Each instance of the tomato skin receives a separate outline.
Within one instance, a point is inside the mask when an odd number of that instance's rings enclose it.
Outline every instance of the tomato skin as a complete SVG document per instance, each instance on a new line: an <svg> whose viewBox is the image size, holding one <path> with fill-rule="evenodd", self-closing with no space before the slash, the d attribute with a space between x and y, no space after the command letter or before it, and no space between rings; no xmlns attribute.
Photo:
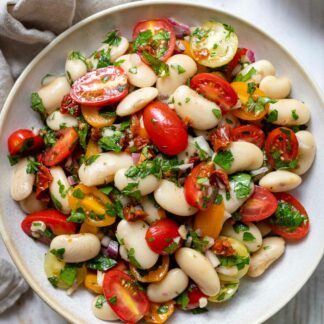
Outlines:
<svg viewBox="0 0 324 324"><path fill-rule="evenodd" d="M194 309L199 307L199 302L200 298L207 298L208 296L203 293L198 287L197 285L193 284L191 284L188 289L188 294L189 302L185 309L189 309L188 310Z"/></svg>
<svg viewBox="0 0 324 324"><path fill-rule="evenodd" d="M239 63L242 57L247 54L248 49L246 48L239 48L236 53L233 59L228 63L226 71L227 77L229 80L233 77L232 76L233 71L235 68Z"/></svg>
<svg viewBox="0 0 324 324"><path fill-rule="evenodd" d="M145 128L149 136L152 141L158 148L162 152L168 155L176 155L186 149L188 142L188 134L184 124L174 111L169 108L166 104L156 101L151 103L144 109L143 118Z"/></svg>
<svg viewBox="0 0 324 324"><path fill-rule="evenodd" d="M97 106L99 107L118 102L122 100L128 93L128 88L127 77L124 71L121 67L109 66L108 67L100 68L87 73L73 83L70 95L73 100L80 104L91 106Z"/></svg>
<svg viewBox="0 0 324 324"><path fill-rule="evenodd" d="M240 140L244 141L249 142L256 145L260 148L262 148L265 142L265 135L263 131L260 127L253 125L244 125L242 126L238 126L231 130L231 137L233 141L237 141Z"/></svg>
<svg viewBox="0 0 324 324"><path fill-rule="evenodd" d="M231 126L227 124L224 123L223 125L219 126L216 130L211 133L209 138L211 143L213 147L214 152L218 152L220 149L224 149L228 147L232 141L231 136Z"/></svg>
<svg viewBox="0 0 324 324"><path fill-rule="evenodd" d="M60 108L60 112L63 114L69 114L75 117L79 116L81 112L80 111L80 106L76 101L71 98L70 94L68 94L63 97Z"/></svg>
<svg viewBox="0 0 324 324"><path fill-rule="evenodd" d="M139 321L144 315L148 313L150 307L150 303L146 295L136 284L134 280L129 275L122 271L113 269L105 273L103 284L103 289L105 297L108 303L119 318L123 321L127 323L135 323ZM110 299L116 296L116 302L111 303ZM132 303L132 305L127 305L127 303Z"/></svg>
<svg viewBox="0 0 324 324"><path fill-rule="evenodd" d="M174 305L175 303L173 300L166 302L160 304L151 302L150 307L149 313L145 316L145 322L148 323L160 324L164 323L171 317L174 312L175 308ZM158 311L161 306L165 306L167 307L167 311L162 313Z"/></svg>
<svg viewBox="0 0 324 324"><path fill-rule="evenodd" d="M11 156L27 153L34 152L38 150L44 146L44 142L41 136L34 134L31 130L27 129L19 129L12 133L8 138L8 150Z"/></svg>
<svg viewBox="0 0 324 324"><path fill-rule="evenodd" d="M270 191L265 188L255 185L253 194L249 198L243 205L240 210L241 220L243 222L254 222L263 220L269 217L276 211L278 203L276 198Z"/></svg>
<svg viewBox="0 0 324 324"><path fill-rule="evenodd" d="M42 164L41 164L38 169L36 176L36 183L35 181L36 189L36 198L43 201L49 202L50 198L46 191L49 187L49 186L53 179L49 169Z"/></svg>

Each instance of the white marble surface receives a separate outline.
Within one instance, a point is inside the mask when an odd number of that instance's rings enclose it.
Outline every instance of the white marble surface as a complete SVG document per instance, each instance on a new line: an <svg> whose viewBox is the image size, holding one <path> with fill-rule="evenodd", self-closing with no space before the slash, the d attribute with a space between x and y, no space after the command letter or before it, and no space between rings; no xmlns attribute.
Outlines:
<svg viewBox="0 0 324 324"><path fill-rule="evenodd" d="M242 17L255 24L269 33L293 53L298 60L307 70L323 91L324 87L324 0L201 0L201 2L226 10ZM267 324L317 324L324 323L324 278L323 274L324 268L324 258L316 271L307 283L291 302L286 305L280 312L267 321ZM56 324L67 323L64 319L52 310L34 293L30 289L17 303L13 308L0 315L0 324L33 324L37 323ZM9 260L10 258L0 239L0 256Z"/></svg>

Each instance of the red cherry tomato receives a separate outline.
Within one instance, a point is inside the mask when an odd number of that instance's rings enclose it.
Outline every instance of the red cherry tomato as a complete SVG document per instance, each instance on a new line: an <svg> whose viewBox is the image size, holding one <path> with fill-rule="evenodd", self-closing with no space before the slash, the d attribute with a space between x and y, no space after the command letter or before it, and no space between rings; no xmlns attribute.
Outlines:
<svg viewBox="0 0 324 324"><path fill-rule="evenodd" d="M274 216L268 219L268 223L272 230L272 232L281 236L284 238L292 240L298 240L304 238L308 234L309 230L309 218L307 213L305 209L299 201L290 194L282 192L283 193L276 193L275 196L278 201L278 206L276 212ZM296 223L299 218L300 224Z"/></svg>
<svg viewBox="0 0 324 324"><path fill-rule="evenodd" d="M127 76L122 68L114 66L103 67L89 72L74 82L70 94L72 99L77 103L90 106L103 106L121 101L128 93L128 89Z"/></svg>
<svg viewBox="0 0 324 324"><path fill-rule="evenodd" d="M298 152L298 142L297 138L295 134L291 129L283 127L279 127L270 132L266 140L265 145L265 150L267 158L269 163L273 168L278 169L284 167L290 167L292 162L297 158ZM293 168L297 166L293 166Z"/></svg>
<svg viewBox="0 0 324 324"><path fill-rule="evenodd" d="M162 152L168 155L175 155L186 149L188 142L188 136L187 131L184 124L174 111L169 108L166 104L156 101L154 101L147 106L144 110L143 117L144 125L149 137L152 141L158 148Z"/></svg>
<svg viewBox="0 0 324 324"><path fill-rule="evenodd" d="M277 200L275 196L271 192L265 188L259 186L255 186L254 191L252 195L243 205L240 210L241 220L244 222L251 222L260 221L269 217L276 211L277 205Z"/></svg>
<svg viewBox="0 0 324 324"><path fill-rule="evenodd" d="M195 90L209 100L214 102L219 105L223 112L229 111L232 107L236 105L238 98L236 93L228 82L222 78L214 74L208 73L201 73L194 76L191 80L190 84L191 88Z"/></svg>
<svg viewBox="0 0 324 324"><path fill-rule="evenodd" d="M75 117L79 116L81 113L81 107L76 101L71 98L70 94L68 94L63 97L60 108L60 112L63 114L69 114Z"/></svg>
<svg viewBox="0 0 324 324"><path fill-rule="evenodd" d="M41 148L44 144L44 142L41 136L34 134L31 130L27 129L19 129L11 134L8 138L8 150L10 154L12 156L36 151Z"/></svg>
<svg viewBox="0 0 324 324"><path fill-rule="evenodd" d="M104 277L103 286L104 295L111 308L122 321L128 323L135 323L141 320L142 317L149 311L150 303L144 291L136 284L135 280L123 271L113 269L107 272Z"/></svg>
<svg viewBox="0 0 324 324"><path fill-rule="evenodd" d="M180 241L180 236L178 231L179 227L175 222L167 218L159 220L151 225L148 230L145 238L147 243L151 250L159 254L165 255L172 254L178 249Z"/></svg>
<svg viewBox="0 0 324 324"><path fill-rule="evenodd" d="M59 235L66 234L72 234L76 233L77 229L76 224L71 222L67 222L65 215L56 210L52 209L49 209L37 212L36 212L29 215L22 221L21 226L22 230L29 236L32 237L31 227L33 222L41 222L45 223L47 231L37 239L45 244L49 244L52 238Z"/></svg>
<svg viewBox="0 0 324 324"><path fill-rule="evenodd" d="M265 140L265 136L263 130L257 126L253 125L242 125L244 126L235 127L235 128L231 130L231 137L233 141L237 141L241 140L244 141L249 142L256 145L260 148L262 148L264 144Z"/></svg>
<svg viewBox="0 0 324 324"><path fill-rule="evenodd" d="M233 76L233 72L236 67L237 66L241 63L244 63L242 62L241 62L241 58L245 56L248 51L248 49L246 48L239 48L236 53L233 59L228 63L226 71L227 79L230 80L231 80Z"/></svg>
<svg viewBox="0 0 324 324"><path fill-rule="evenodd" d="M167 20L163 19L155 19L151 20L142 21L138 22L134 28L133 33L133 50L139 54L144 62L148 63L143 57L143 53L144 51L161 60L161 61L165 61L171 56L173 52L175 47L175 43L176 39L175 32L172 26Z"/></svg>
<svg viewBox="0 0 324 324"><path fill-rule="evenodd" d="M187 310L189 310L194 309L199 307L199 300L202 298L208 298L208 296L203 293L196 285L192 283L188 288L187 290L187 294L189 301L185 308Z"/></svg>
<svg viewBox="0 0 324 324"><path fill-rule="evenodd" d="M65 128L58 131L57 134L58 138L55 144L51 147L46 150L42 159L43 163L48 167L53 166L58 164L67 158L73 151L77 143L78 139L78 135L73 127L68 127L70 128Z"/></svg>
<svg viewBox="0 0 324 324"><path fill-rule="evenodd" d="M228 147L231 142L231 126L227 124L224 123L224 124L220 126L214 131L210 134L209 138L211 143L213 147L214 152L218 152L220 149L224 149Z"/></svg>
<svg viewBox="0 0 324 324"><path fill-rule="evenodd" d="M41 164L38 169L36 176L35 187L36 185L36 198L43 201L49 202L50 198L46 191L49 187L49 186L53 179L49 169L42 164Z"/></svg>
<svg viewBox="0 0 324 324"><path fill-rule="evenodd" d="M207 210L209 206L213 203L214 198L216 194L217 188L216 186L210 183L211 177L215 172L215 167L213 163L202 162L194 168L186 179L184 184L185 196L188 204L201 210Z"/></svg>

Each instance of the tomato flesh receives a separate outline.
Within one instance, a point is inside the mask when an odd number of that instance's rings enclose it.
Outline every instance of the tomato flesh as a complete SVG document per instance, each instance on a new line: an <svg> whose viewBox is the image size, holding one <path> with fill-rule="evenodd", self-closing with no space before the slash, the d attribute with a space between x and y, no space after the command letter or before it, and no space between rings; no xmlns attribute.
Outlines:
<svg viewBox="0 0 324 324"><path fill-rule="evenodd" d="M38 170L36 176L36 183L35 181L36 189L36 198L40 200L49 202L50 199L48 193L47 195L46 191L49 187L49 186L53 179L49 169L42 164L38 167Z"/></svg>
<svg viewBox="0 0 324 324"><path fill-rule="evenodd" d="M189 302L186 307L186 309L191 310L189 309L194 309L199 307L199 300L202 298L207 298L207 294L206 296L195 284L191 284L188 289L188 296Z"/></svg>
<svg viewBox="0 0 324 324"><path fill-rule="evenodd" d="M211 133L209 138L211 143L213 147L214 152L217 152L222 149L226 149L228 147L232 140L231 139L231 126L227 124L224 123L223 125L219 126L216 130Z"/></svg>
<svg viewBox="0 0 324 324"><path fill-rule="evenodd" d="M260 148L262 148L264 144L265 140L265 135L263 131L260 127L253 125L245 125L241 126L238 126L231 130L231 137L233 141L237 141L241 140L244 141L249 142L256 145Z"/></svg>
<svg viewBox="0 0 324 324"><path fill-rule="evenodd" d="M80 105L74 100L72 99L70 94L68 94L63 97L60 108L60 112L63 114L69 114L75 117L79 116L81 113L80 109Z"/></svg>

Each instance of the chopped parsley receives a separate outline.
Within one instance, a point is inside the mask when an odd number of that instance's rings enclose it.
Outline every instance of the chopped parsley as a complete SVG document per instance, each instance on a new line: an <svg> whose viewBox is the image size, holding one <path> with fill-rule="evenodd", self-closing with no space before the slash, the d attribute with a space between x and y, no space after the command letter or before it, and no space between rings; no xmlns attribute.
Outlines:
<svg viewBox="0 0 324 324"><path fill-rule="evenodd" d="M65 252L65 248L60 248L58 249L51 249L50 252L51 253L57 257L58 259L62 260Z"/></svg>
<svg viewBox="0 0 324 324"><path fill-rule="evenodd" d="M208 30L198 27L197 28L196 27L192 33L192 36L196 38L197 38L198 41L202 41L203 39L207 38L210 31L208 28Z"/></svg>
<svg viewBox="0 0 324 324"><path fill-rule="evenodd" d="M46 146L51 146L55 145L56 141L56 132L47 127L45 127L40 130L40 135L43 139Z"/></svg>
<svg viewBox="0 0 324 324"><path fill-rule="evenodd" d="M129 68L128 72L129 70L129 73L133 74L137 74L137 67L135 66L136 67Z"/></svg>
<svg viewBox="0 0 324 324"><path fill-rule="evenodd" d="M133 248L129 249L127 256L128 256L129 262L135 266L135 267L140 269L142 268L140 264L137 260L135 256L135 250L136 249Z"/></svg>
<svg viewBox="0 0 324 324"><path fill-rule="evenodd" d="M103 192L104 194L109 195L110 193L113 189L113 187L111 186L105 186L107 187L99 188L99 191Z"/></svg>
<svg viewBox="0 0 324 324"><path fill-rule="evenodd" d="M249 82L248 85L248 91L247 89L248 94L252 95L255 91L256 90L256 86L255 82Z"/></svg>
<svg viewBox="0 0 324 324"><path fill-rule="evenodd" d="M117 153L122 151L122 146L120 145L120 141L123 136L123 133L120 131L115 131L113 135L111 136L106 136L99 139L98 143L100 147L104 150L108 151L112 151L117 152Z"/></svg>
<svg viewBox="0 0 324 324"><path fill-rule="evenodd" d="M28 174L37 173L38 171L38 169L40 165L40 163L32 159L28 159L27 168L26 166L26 171Z"/></svg>
<svg viewBox="0 0 324 324"><path fill-rule="evenodd" d="M109 48L106 52L103 48L101 51L95 53L95 57L99 57L97 64L97 68L101 68L109 66L111 64L110 59L110 53L111 49Z"/></svg>
<svg viewBox="0 0 324 324"><path fill-rule="evenodd" d="M79 126L78 127L76 130L78 134L80 144L83 149L86 150L87 144L87 137L89 129L89 126L85 121L83 117L78 117L79 122Z"/></svg>
<svg viewBox="0 0 324 324"><path fill-rule="evenodd" d="M192 309L191 313L192 311L192 315L193 314L195 315L204 313L208 312L208 310L205 306L204 308L198 308Z"/></svg>
<svg viewBox="0 0 324 324"><path fill-rule="evenodd" d="M238 222L234 224L233 227L233 228L236 233L245 232L249 230L249 227L246 225L242 223Z"/></svg>
<svg viewBox="0 0 324 324"><path fill-rule="evenodd" d="M109 31L106 35L106 39L102 42L111 46L118 46L121 42L121 38L122 37L118 36L118 32L117 30L110 32Z"/></svg>
<svg viewBox="0 0 324 324"><path fill-rule="evenodd" d="M215 157L214 158L213 162L221 167L225 170L229 170L231 167L234 160L233 153L232 155L231 151L219 151Z"/></svg>
<svg viewBox="0 0 324 324"><path fill-rule="evenodd" d="M85 196L85 195L81 189L79 188L75 189L72 193L72 196L79 199L83 199Z"/></svg>
<svg viewBox="0 0 324 324"><path fill-rule="evenodd" d="M178 74L182 74L186 72L186 71L181 65L177 64L171 64L171 67L177 70Z"/></svg>
<svg viewBox="0 0 324 324"><path fill-rule="evenodd" d="M165 252L169 254L173 254L178 248L179 247L177 243L176 242L172 242L169 246L164 249L164 253Z"/></svg>
<svg viewBox="0 0 324 324"><path fill-rule="evenodd" d="M278 111L275 109L271 111L266 120L267 120L267 122L271 123L275 121L277 121L278 117Z"/></svg>
<svg viewBox="0 0 324 324"><path fill-rule="evenodd" d="M204 252L206 249L209 243L209 241L207 240L201 239L198 235L196 231L191 230L190 232L189 230L189 235L191 236L192 240L192 244L191 248L192 248L200 252Z"/></svg>
<svg viewBox="0 0 324 324"><path fill-rule="evenodd" d="M253 112L257 115L261 114L265 109L267 104L272 103L276 103L276 100L274 100L268 97L263 96L259 96L256 101L250 96L246 104L248 112Z"/></svg>
<svg viewBox="0 0 324 324"><path fill-rule="evenodd" d="M58 180L57 185L58 183L59 189L59 193L62 198L65 198L69 190L69 188L65 189L65 187L63 183L62 184L61 180Z"/></svg>
<svg viewBox="0 0 324 324"><path fill-rule="evenodd" d="M149 42L153 36L153 34L151 30L149 29L142 32L140 32L134 41L133 48L133 52L135 52L141 47L145 47Z"/></svg>
<svg viewBox="0 0 324 324"><path fill-rule="evenodd" d="M97 160L100 156L101 155L96 154L98 155L92 155L86 159L85 158L84 164L87 166L91 165L91 164Z"/></svg>
<svg viewBox="0 0 324 324"><path fill-rule="evenodd" d="M181 307L184 311L187 307L190 301L188 295L187 291L185 291L176 298L176 303L181 306Z"/></svg>
<svg viewBox="0 0 324 324"><path fill-rule="evenodd" d="M52 201L56 209L61 210L63 209L63 207L60 201L52 194L50 194L51 198Z"/></svg>
<svg viewBox="0 0 324 324"><path fill-rule="evenodd" d="M112 296L112 297L108 299L109 304L114 305L117 303L117 296Z"/></svg>
<svg viewBox="0 0 324 324"><path fill-rule="evenodd" d="M54 288L57 288L58 286L58 278L54 276L53 277L49 277L47 278L48 280Z"/></svg>
<svg viewBox="0 0 324 324"><path fill-rule="evenodd" d="M214 204L219 205L222 203L223 199L222 195L221 194L217 194L217 195L214 201Z"/></svg>
<svg viewBox="0 0 324 324"><path fill-rule="evenodd" d="M96 308L100 309L104 306L103 305L106 301L105 297L103 295L99 295L97 298L95 305Z"/></svg>
<svg viewBox="0 0 324 324"><path fill-rule="evenodd" d="M67 219L68 222L81 223L83 223L86 217L86 214L82 207L78 207L77 209L72 209L71 214Z"/></svg>
<svg viewBox="0 0 324 324"><path fill-rule="evenodd" d="M299 119L299 115L297 114L295 109L293 109L291 113L292 117L294 120L298 120Z"/></svg>
<svg viewBox="0 0 324 324"><path fill-rule="evenodd" d="M153 56L148 52L147 51L143 51L142 54L144 58L152 67L152 68L156 74L160 77L165 77L169 76L169 66L164 62Z"/></svg>
<svg viewBox="0 0 324 324"><path fill-rule="evenodd" d="M102 255L98 255L98 256L86 262L86 267L93 270L106 271L114 267L117 263L117 261L108 257Z"/></svg>
<svg viewBox="0 0 324 324"><path fill-rule="evenodd" d="M163 304L159 306L157 310L157 313L160 314L167 314L169 310L169 306L167 305L163 305Z"/></svg>
<svg viewBox="0 0 324 324"><path fill-rule="evenodd" d="M201 161L204 161L208 159L209 158L209 154L203 149L200 146L196 141L194 144L195 147L198 151L198 156Z"/></svg>
<svg viewBox="0 0 324 324"><path fill-rule="evenodd" d="M121 192L123 195L131 197L137 200L140 200L142 198L140 190L138 190L138 183L128 183L128 184Z"/></svg>
<svg viewBox="0 0 324 324"><path fill-rule="evenodd" d="M235 81L247 82L248 81L251 79L253 75L255 75L257 71L256 70L253 66L245 75L243 75L240 73L238 74L234 80Z"/></svg>
<svg viewBox="0 0 324 324"><path fill-rule="evenodd" d="M10 164L12 166L18 163L19 162L19 158L21 158L17 155L13 156L11 155L9 155L7 156Z"/></svg>
<svg viewBox="0 0 324 324"><path fill-rule="evenodd" d="M70 264L66 264L63 269L64 270L61 270L59 277L62 281L70 287L72 286L77 276L77 267L74 265Z"/></svg>
<svg viewBox="0 0 324 324"><path fill-rule="evenodd" d="M251 192L251 185L252 179L251 175L244 173L239 173L239 174L232 176L231 179L234 183L234 191L236 195L237 198L240 199L248 197Z"/></svg>
<svg viewBox="0 0 324 324"><path fill-rule="evenodd" d="M37 94L39 93L33 92L31 95L31 106L33 110L39 113L43 117L45 117L46 112L41 97Z"/></svg>
<svg viewBox="0 0 324 324"><path fill-rule="evenodd" d="M251 232L244 232L243 235L243 241L247 242L254 241L255 241L256 238L255 237Z"/></svg>
<svg viewBox="0 0 324 324"><path fill-rule="evenodd" d="M246 265L249 265L250 261L249 255L245 257L237 255L231 256L223 256L219 255L218 258L220 262L220 265L223 266L227 267L236 266L238 270L242 270Z"/></svg>
<svg viewBox="0 0 324 324"><path fill-rule="evenodd" d="M223 25L226 31L228 32L225 39L228 39L231 35L231 34L235 32L234 28L230 25L228 24L223 23Z"/></svg>
<svg viewBox="0 0 324 324"><path fill-rule="evenodd" d="M218 109L212 109L212 111L214 115L217 119L220 119L222 116L221 111Z"/></svg>

